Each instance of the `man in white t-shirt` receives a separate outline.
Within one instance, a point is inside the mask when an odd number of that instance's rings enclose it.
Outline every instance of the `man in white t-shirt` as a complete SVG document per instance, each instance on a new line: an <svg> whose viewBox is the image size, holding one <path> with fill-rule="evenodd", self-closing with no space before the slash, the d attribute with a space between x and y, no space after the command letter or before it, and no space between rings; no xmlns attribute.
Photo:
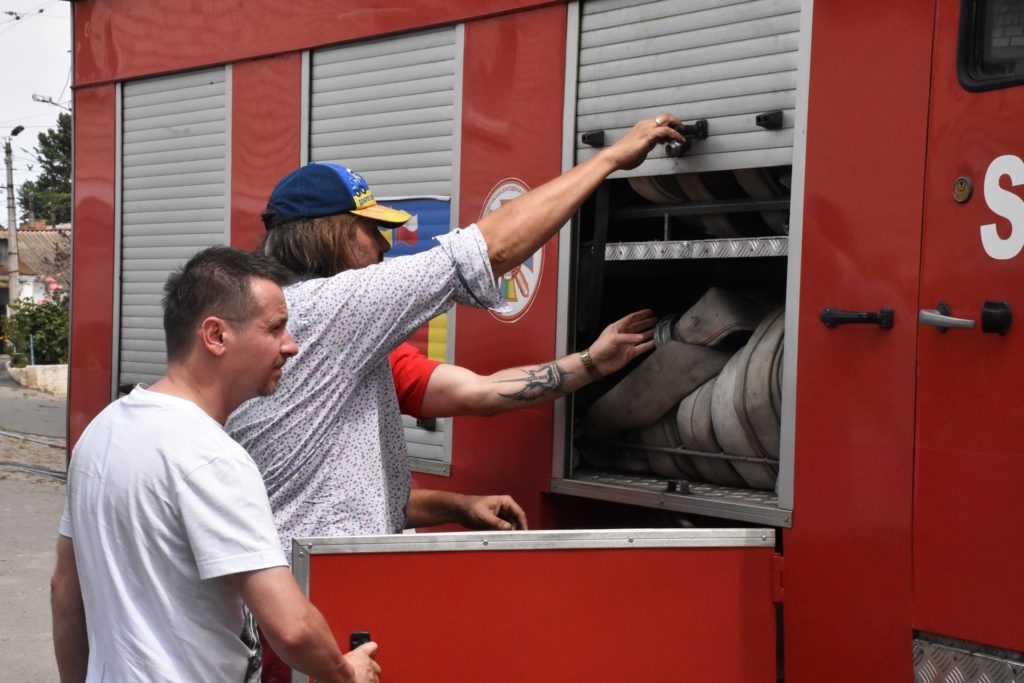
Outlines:
<svg viewBox="0 0 1024 683"><path fill-rule="evenodd" d="M270 259L222 246L200 252L168 280L163 303L168 359L168 373L150 388L139 386L131 394L111 404L90 423L73 451L57 550L57 566L51 583L55 650L62 681L251 681L259 669L258 652L243 618L243 600L257 618L268 641L294 667L323 681L377 682L380 668L372 659L378 646L371 642L343 656L320 612L307 601L292 576L279 542L261 475L249 456L222 428L229 414L246 399L274 392L283 366L298 350L286 327L288 316L282 287L290 275Z"/></svg>

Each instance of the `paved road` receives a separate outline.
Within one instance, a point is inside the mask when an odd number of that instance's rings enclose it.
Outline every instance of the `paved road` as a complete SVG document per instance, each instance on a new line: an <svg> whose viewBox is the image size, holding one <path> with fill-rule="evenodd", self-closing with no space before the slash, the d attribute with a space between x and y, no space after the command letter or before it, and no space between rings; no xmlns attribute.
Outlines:
<svg viewBox="0 0 1024 683"><path fill-rule="evenodd" d="M3 366L4 359L0 357L0 431L7 431L61 438L66 437L66 399L26 388L12 380Z"/></svg>
<svg viewBox="0 0 1024 683"><path fill-rule="evenodd" d="M52 647L51 622L49 606L49 581L54 565L56 536L64 498L63 483L33 475L8 474L0 471L0 592L3 596L3 608L0 612L0 680L40 683L57 683L58 679ZM5 460L10 458L0 450Z"/></svg>
<svg viewBox="0 0 1024 683"><path fill-rule="evenodd" d="M52 648L51 621L49 605L49 581L55 561L55 541L64 498L64 485L61 480L0 466L0 594L3 606L0 610L0 680L40 683L57 683L58 679ZM66 400L25 388L11 380L0 362L0 431L32 434L61 439L65 436ZM50 470L64 471L66 458L64 449L0 435L0 462L19 463Z"/></svg>

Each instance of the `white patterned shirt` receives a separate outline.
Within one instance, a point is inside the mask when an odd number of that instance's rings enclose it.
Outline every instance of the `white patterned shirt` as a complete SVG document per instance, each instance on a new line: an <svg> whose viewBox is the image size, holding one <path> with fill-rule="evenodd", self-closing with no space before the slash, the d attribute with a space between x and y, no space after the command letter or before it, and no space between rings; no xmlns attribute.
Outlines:
<svg viewBox="0 0 1024 683"><path fill-rule="evenodd" d="M300 350L286 364L276 393L246 402L231 415L226 429L250 453L264 477L279 535L287 555L291 558L291 538L396 533L403 529L410 488L410 471L399 409L387 355L421 325L455 303L492 306L502 303L489 263L486 244L476 225L438 237L440 245L422 253L396 258L362 269L345 271L329 278L309 279L284 288L289 314L288 328Z"/></svg>

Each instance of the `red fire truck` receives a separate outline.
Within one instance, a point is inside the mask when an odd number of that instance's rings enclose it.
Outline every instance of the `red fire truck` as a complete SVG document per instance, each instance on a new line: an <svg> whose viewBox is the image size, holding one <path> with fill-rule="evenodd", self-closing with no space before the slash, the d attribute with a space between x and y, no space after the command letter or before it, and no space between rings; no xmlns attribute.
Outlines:
<svg viewBox="0 0 1024 683"><path fill-rule="evenodd" d="M72 2L74 45L74 259L69 440L127 386L159 377L164 365L158 294L168 272L203 246L224 243L251 249L263 230L258 217L275 180L306 161L340 161L363 173L379 199L410 207L417 223L392 235L395 254L424 247L431 234L465 224L593 154L639 119L670 110L689 124L689 148L660 148L638 169L611 176L560 235L501 282L514 306L509 316L462 307L429 324L414 341L432 355L485 373L586 348L605 324L631 309L651 306L663 319L654 356L557 404L493 417L406 423L416 482L432 488L513 494L538 532L296 540L294 570L341 640L354 630L371 630L388 681L485 680L947 681L1024 681L1024 549L1020 508L1024 486L1022 329L1012 315L1024 305L1024 203L1018 186L1024 183L1024 2L1017 0L858 2L850 0L520 0L335 2L77 0ZM723 315L730 335L695 335L712 315ZM691 359L722 359L701 377L687 375ZM707 304L721 296L755 317Z"/></svg>

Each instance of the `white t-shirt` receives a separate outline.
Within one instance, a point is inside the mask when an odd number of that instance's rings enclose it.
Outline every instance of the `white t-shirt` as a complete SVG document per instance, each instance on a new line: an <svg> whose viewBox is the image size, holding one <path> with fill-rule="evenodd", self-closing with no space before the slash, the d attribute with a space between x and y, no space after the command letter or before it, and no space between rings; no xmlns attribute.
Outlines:
<svg viewBox="0 0 1024 683"><path fill-rule="evenodd" d="M253 457L264 477L283 547L290 548L292 537L390 534L403 530L410 485L410 474L403 428L387 355L421 325L456 302L480 306L498 306L502 301L491 270L486 243L475 225L439 237L440 246L414 255L395 258L368 267L297 283L284 288L289 312L288 328L300 351L286 363L276 393L247 401L229 417L227 430Z"/></svg>
<svg viewBox="0 0 1024 683"><path fill-rule="evenodd" d="M85 608L90 649L88 681L243 681L250 653L240 638L243 629L242 600L223 577L229 574L285 565L260 473L245 451L209 416L190 401L137 387L130 395L111 404L90 423L73 451L60 534L72 538Z"/></svg>

